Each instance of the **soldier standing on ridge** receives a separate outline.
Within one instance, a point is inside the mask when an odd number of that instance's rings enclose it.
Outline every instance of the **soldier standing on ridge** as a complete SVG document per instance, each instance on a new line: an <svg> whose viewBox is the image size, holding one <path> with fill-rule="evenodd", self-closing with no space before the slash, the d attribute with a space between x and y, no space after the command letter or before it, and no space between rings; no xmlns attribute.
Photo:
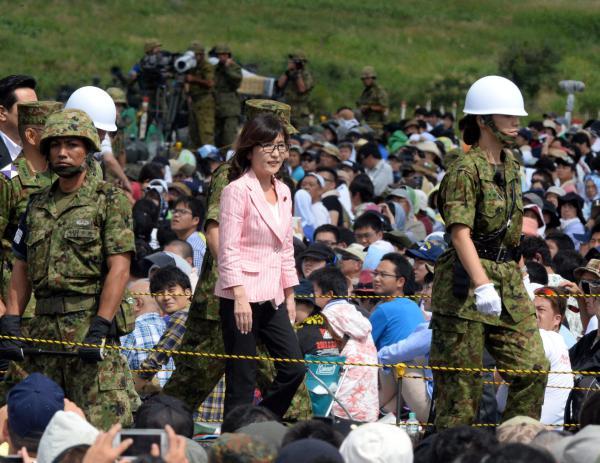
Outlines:
<svg viewBox="0 0 600 463"><path fill-rule="evenodd" d="M0 319L0 334L21 337L21 317L33 289L36 299L35 315L29 326L31 337L97 345L119 345L118 335L128 332L122 323L120 306L129 274L131 255L135 248L132 227L131 208L125 196L119 189L89 173L88 157L99 148L100 141L94 124L83 110L67 109L49 115L41 138L40 152L49 159L50 168L59 178L50 186L32 195L14 238L13 249L15 258L6 315ZM31 357L19 364L28 373L36 371L43 373L58 383L70 399L82 407L87 417L94 426L106 429L117 421L127 426L132 424L132 414L140 399L127 393L134 388L126 361L117 350L94 347L79 347L44 345L45 349L77 351L79 357ZM1 344L6 348L24 347L23 341L3 340Z"/></svg>
<svg viewBox="0 0 600 463"><path fill-rule="evenodd" d="M519 116L526 116L521 91L510 80L496 76L486 76L475 82L468 91L464 109L464 142L472 147L470 151L459 156L450 163L439 191L438 207L451 238L451 244L436 263L432 294L432 339L430 355L431 365L455 367L481 368L484 346L496 361L497 369L527 369L546 370L548 366L536 320L536 311L526 291L518 265L523 209L521 192L520 165L512 151L519 128ZM438 429L473 424L482 393L483 379L479 373L434 370L436 425ZM518 375L502 373L503 378L511 384L503 421L519 415L539 419L547 380L546 374Z"/></svg>
<svg viewBox="0 0 600 463"><path fill-rule="evenodd" d="M314 82L311 72L305 67L308 61L304 53L300 52L296 52L288 55L288 64L286 72L280 76L277 82L277 87L284 90L284 101L292 107L291 123L300 130L309 126L309 117L310 113L309 102L309 95L314 86Z"/></svg>
<svg viewBox="0 0 600 463"><path fill-rule="evenodd" d="M361 79L365 88L356 104L361 112L365 122L380 136L383 130L383 126L386 122L389 103L387 92L377 84L377 74L372 66L367 66L362 69Z"/></svg>
<svg viewBox="0 0 600 463"><path fill-rule="evenodd" d="M215 113L215 99L213 89L214 85L215 71L214 67L205 58L205 52L204 47L198 40L191 43L189 48L195 53L196 62L196 66L187 73L185 78L188 88L188 94L191 100L189 115L190 115L189 125L190 137L194 148L198 148L207 144L214 145Z"/></svg>
<svg viewBox="0 0 600 463"><path fill-rule="evenodd" d="M232 59L232 55L230 47L225 44L220 44L215 46L214 51L218 57L219 61L215 69L215 99L216 103L215 120L215 143L218 148L229 148L233 143L237 134L241 107L239 96L236 90L240 87L242 80L242 71L241 66Z"/></svg>

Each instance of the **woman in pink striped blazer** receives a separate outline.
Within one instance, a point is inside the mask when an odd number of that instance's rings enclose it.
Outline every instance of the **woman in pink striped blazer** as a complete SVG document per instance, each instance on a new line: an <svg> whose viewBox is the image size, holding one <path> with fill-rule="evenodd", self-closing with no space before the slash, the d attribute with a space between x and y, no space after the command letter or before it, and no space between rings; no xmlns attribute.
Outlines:
<svg viewBox="0 0 600 463"><path fill-rule="evenodd" d="M294 287L298 284L293 253L292 198L288 187L275 177L288 155L288 135L281 121L271 114L265 114L248 121L242 129L232 161L229 179L231 183L223 190L220 202L219 250L218 257L219 278L214 293L220 297L220 313L225 350L227 354L256 355L256 342L260 339L273 357L302 359L302 355L291 322L295 317ZM226 390L224 408L225 415L235 406L252 404L256 377L256 361L230 360L226 364ZM284 415L305 373L304 365L289 363L276 363L277 374L261 404L280 416Z"/></svg>

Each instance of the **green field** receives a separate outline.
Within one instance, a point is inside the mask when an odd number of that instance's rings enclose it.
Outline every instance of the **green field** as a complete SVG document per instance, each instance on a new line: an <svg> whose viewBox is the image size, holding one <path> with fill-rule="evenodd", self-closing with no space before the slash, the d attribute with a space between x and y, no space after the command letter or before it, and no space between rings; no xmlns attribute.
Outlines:
<svg viewBox="0 0 600 463"><path fill-rule="evenodd" d="M600 69L600 3L596 0L524 0L520 1L452 0L411 1L355 0L268 0L209 1L203 0L102 0L96 1L58 0L0 0L0 76L12 73L31 73L39 79L42 96L53 97L59 84L79 85L91 82L92 76L99 76L103 84L108 84L110 65L119 65L126 71L141 57L144 39L157 36L169 51L184 51L191 40L198 39L210 46L218 42L229 42L236 59L244 65L252 65L263 75L278 75L285 67L287 53L298 48L306 52L317 83L313 94L315 109L326 113L343 104L353 105L362 88L358 74L364 65L374 65L379 74L379 81L389 92L393 111L397 113L401 100L407 101L409 107L427 104L431 80L451 76L468 81L480 75L497 72L499 56L509 47L525 42L533 46L547 44L558 52L558 77L550 81L535 101L525 102L531 114L550 109L562 112L565 98L558 88L557 81L566 78L582 80L587 84L586 92L577 96L576 115L596 117L600 106Z"/></svg>

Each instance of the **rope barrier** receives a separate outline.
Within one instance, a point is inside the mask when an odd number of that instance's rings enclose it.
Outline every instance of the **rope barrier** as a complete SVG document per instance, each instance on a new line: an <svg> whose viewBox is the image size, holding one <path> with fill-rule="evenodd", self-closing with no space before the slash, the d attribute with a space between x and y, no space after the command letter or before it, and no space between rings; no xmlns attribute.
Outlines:
<svg viewBox="0 0 600 463"><path fill-rule="evenodd" d="M404 295L400 296L396 295L354 295L346 296L326 295L304 294L295 295L295 299L320 298L318 297L336 299L394 299L398 298L417 299L423 299L432 298L432 295L422 294L408 295ZM556 297L561 298L567 298L572 297L577 298L596 297L600 297L600 294L575 293L569 294L559 294L547 295L545 294L535 295L539 297L552 298ZM150 296L154 297L161 296L190 296L190 294L182 293L160 292L156 293L148 292L130 292L129 294L133 296Z"/></svg>
<svg viewBox="0 0 600 463"><path fill-rule="evenodd" d="M79 342L56 340L19 336L0 335L0 339L76 347L101 348L121 351L154 352L164 353L168 355L179 355L209 358L220 360L245 360L324 365L354 366L380 368L403 369L408 368L422 370L428 369L435 371L477 373L491 373L495 372L516 375L537 375L560 374L569 374L587 376L600 376L600 371L562 371L527 369L509 369L474 367L460 367L425 365L414 365L402 363L392 364L357 362L342 362L318 360L296 359L254 355L240 355L204 352L185 351L138 347L126 347L118 345L102 345Z"/></svg>

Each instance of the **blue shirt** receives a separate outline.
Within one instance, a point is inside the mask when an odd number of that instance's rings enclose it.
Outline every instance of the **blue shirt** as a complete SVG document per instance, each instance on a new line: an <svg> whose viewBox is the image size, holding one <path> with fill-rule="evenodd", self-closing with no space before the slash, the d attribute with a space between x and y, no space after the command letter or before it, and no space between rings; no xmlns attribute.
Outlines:
<svg viewBox="0 0 600 463"><path fill-rule="evenodd" d="M161 338L166 329L166 322L159 314L154 312L143 314L136 318L134 331L120 338L121 346L125 347L146 348L154 348ZM122 352L127 359L130 369L135 370L140 369L141 364L149 355L148 351L124 350ZM161 386L164 386L169 378L174 368L174 363L172 357L167 364L161 367L163 371L157 372L157 377Z"/></svg>
<svg viewBox="0 0 600 463"><path fill-rule="evenodd" d="M192 246L193 252L193 266L197 269L198 273L200 273L204 256L206 249L206 244L204 239L200 236L199 232L195 231L185 240Z"/></svg>
<svg viewBox="0 0 600 463"><path fill-rule="evenodd" d="M398 342L409 336L419 324L425 321L424 315L416 303L409 299L399 297L391 301L379 304L369 318L372 325L372 336L378 351L384 347Z"/></svg>

